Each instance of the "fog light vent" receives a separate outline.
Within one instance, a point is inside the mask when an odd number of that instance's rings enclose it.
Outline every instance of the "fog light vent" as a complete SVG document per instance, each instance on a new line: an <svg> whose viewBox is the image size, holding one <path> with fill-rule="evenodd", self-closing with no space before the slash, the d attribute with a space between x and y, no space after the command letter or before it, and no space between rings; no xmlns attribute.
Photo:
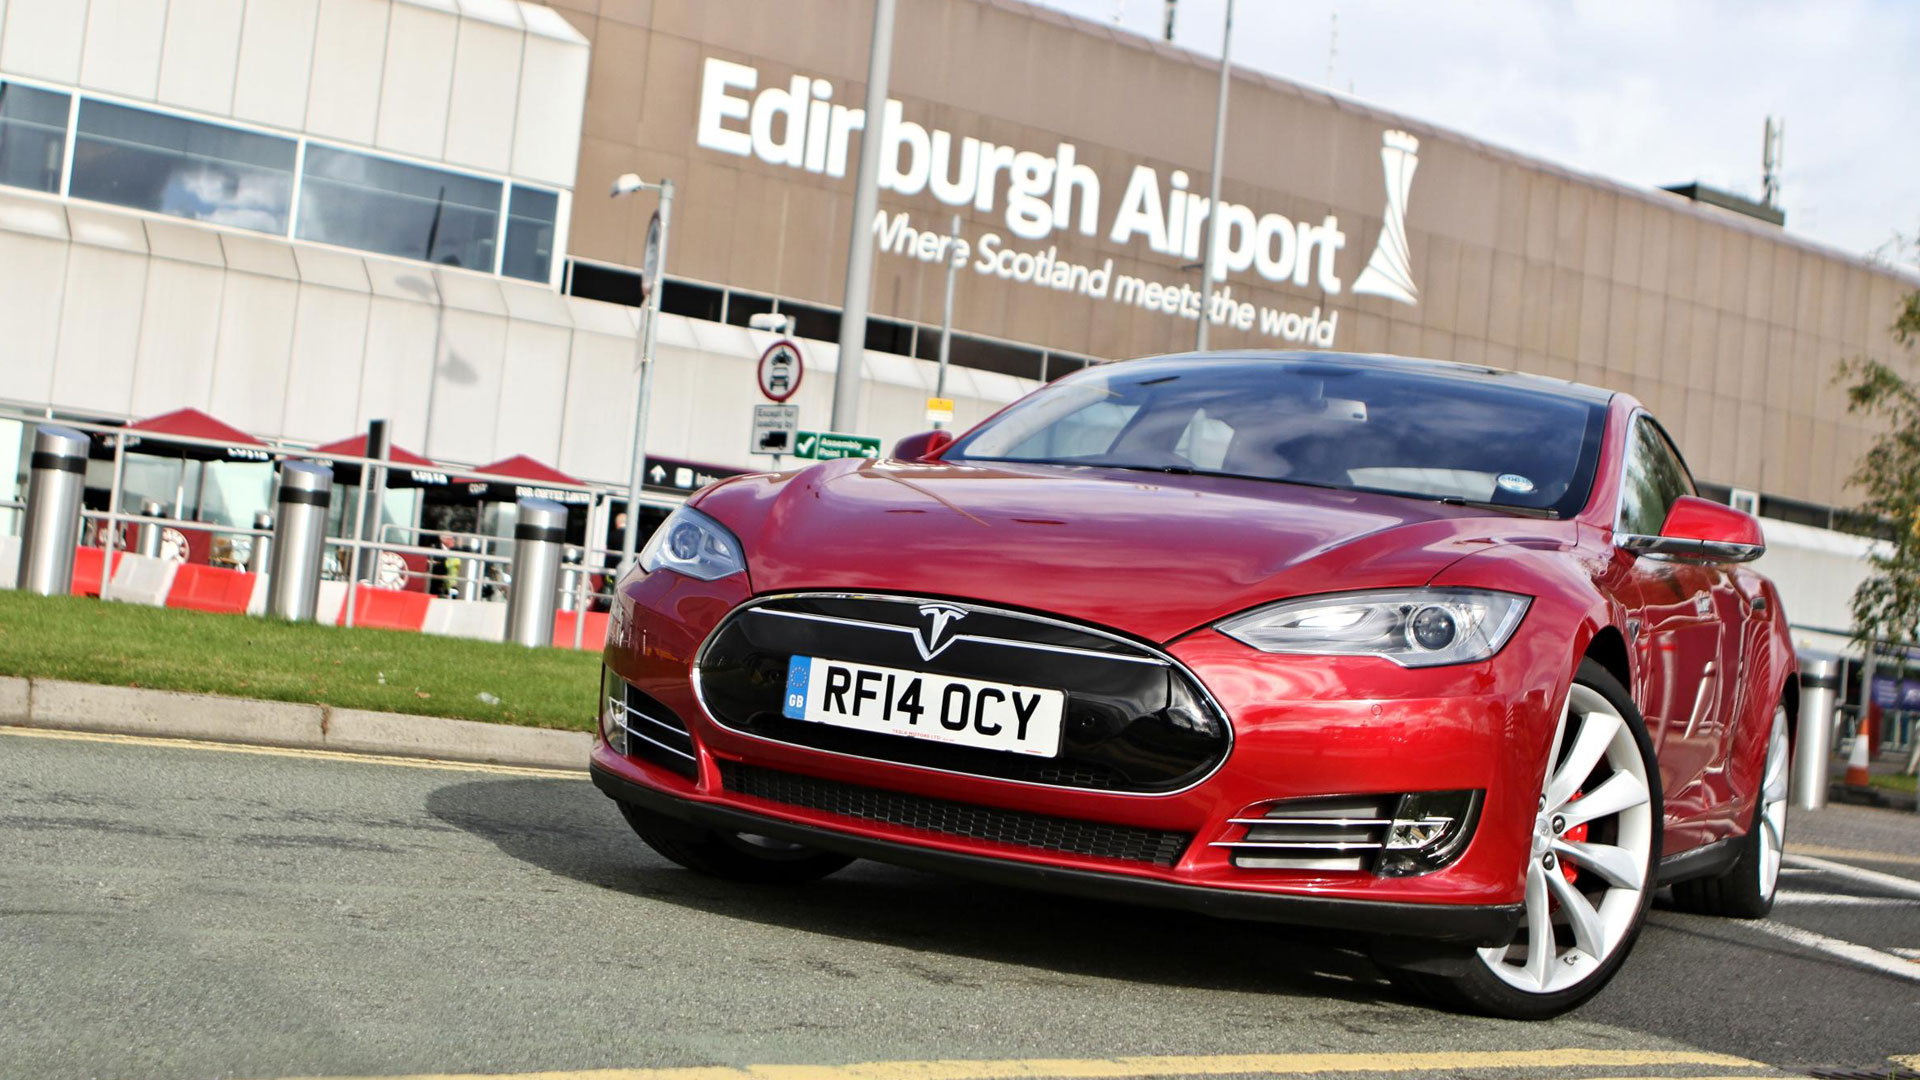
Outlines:
<svg viewBox="0 0 1920 1080"><path fill-rule="evenodd" d="M1400 876L1437 870L1458 856L1471 832L1480 797L1476 790L1289 800L1267 804L1258 816L1235 817L1228 823L1242 834L1210 845L1229 850L1233 866L1245 869L1373 872L1383 876Z"/></svg>

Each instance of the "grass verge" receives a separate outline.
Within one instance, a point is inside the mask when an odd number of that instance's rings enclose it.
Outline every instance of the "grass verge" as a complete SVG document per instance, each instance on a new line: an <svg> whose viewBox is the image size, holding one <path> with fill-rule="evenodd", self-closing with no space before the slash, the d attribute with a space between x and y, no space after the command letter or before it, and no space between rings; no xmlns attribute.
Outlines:
<svg viewBox="0 0 1920 1080"><path fill-rule="evenodd" d="M600 658L594 652L517 646L387 630L333 627L106 602L80 597L42 597L0 589L0 674L151 688L575 730L592 730ZM499 699L491 705L480 694Z"/></svg>
<svg viewBox="0 0 1920 1080"><path fill-rule="evenodd" d="M1888 790L1912 794L1916 793L1916 777L1912 775L1900 774L1873 774L1870 778L1871 786Z"/></svg>

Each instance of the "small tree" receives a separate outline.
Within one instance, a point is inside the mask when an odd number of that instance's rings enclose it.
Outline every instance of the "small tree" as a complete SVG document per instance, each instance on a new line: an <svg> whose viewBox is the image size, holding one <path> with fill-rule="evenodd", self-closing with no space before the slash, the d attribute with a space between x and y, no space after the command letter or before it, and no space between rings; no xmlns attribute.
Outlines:
<svg viewBox="0 0 1920 1080"><path fill-rule="evenodd" d="M1920 384L1906 379L1884 362L1863 357L1841 361L1836 381L1846 383L1850 413L1883 419L1886 429L1858 462L1848 481L1866 494L1862 510L1891 525L1891 551L1870 556L1871 574L1857 589L1852 600L1855 635L1862 640L1909 641L1920 635ZM1920 288L1906 294L1890 333L1903 348L1920 342Z"/></svg>

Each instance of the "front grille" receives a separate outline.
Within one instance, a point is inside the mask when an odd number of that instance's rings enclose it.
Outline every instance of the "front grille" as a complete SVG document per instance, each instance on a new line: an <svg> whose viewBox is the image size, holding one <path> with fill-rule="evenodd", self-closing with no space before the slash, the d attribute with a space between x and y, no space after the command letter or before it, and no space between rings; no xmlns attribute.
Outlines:
<svg viewBox="0 0 1920 1080"><path fill-rule="evenodd" d="M719 763L725 789L772 802L959 837L1093 857L1166 866L1175 864L1192 839L1191 834L1114 825L1012 811L847 784L731 762Z"/></svg>
<svg viewBox="0 0 1920 1080"><path fill-rule="evenodd" d="M1190 788L1217 768L1231 748L1231 732L1224 716L1186 669L1150 648L1106 632L1003 609L937 602L965 613L941 625L951 638L929 657L921 639L931 601L874 595L800 594L762 600L734 612L711 636L699 656L700 691L708 712L725 727L770 740L858 757L1033 784L1124 793L1161 794ZM1059 751L1052 757L1018 754L798 720L782 715L790 661L795 655L1065 692L1066 698Z"/></svg>
<svg viewBox="0 0 1920 1080"><path fill-rule="evenodd" d="M697 779L697 759L691 734L677 715L661 702L607 671L605 681L607 692L607 713L626 733L626 754L666 768L690 779Z"/></svg>

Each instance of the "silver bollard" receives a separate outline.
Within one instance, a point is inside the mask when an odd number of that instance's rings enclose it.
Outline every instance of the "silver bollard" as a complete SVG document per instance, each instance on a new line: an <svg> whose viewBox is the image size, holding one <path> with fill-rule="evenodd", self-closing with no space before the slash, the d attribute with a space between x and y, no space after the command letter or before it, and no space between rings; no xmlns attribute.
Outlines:
<svg viewBox="0 0 1920 1080"><path fill-rule="evenodd" d="M332 468L307 462L287 461L282 463L276 528L270 554L267 611L274 616L299 621L312 620L316 614L328 509L332 493Z"/></svg>
<svg viewBox="0 0 1920 1080"><path fill-rule="evenodd" d="M561 584L558 598L559 612L572 613L577 609L583 576L581 565L583 561L583 553L579 548L567 547L563 553L564 569L561 576Z"/></svg>
<svg viewBox="0 0 1920 1080"><path fill-rule="evenodd" d="M88 437L75 430L54 425L39 426L31 454L31 468L17 580L18 589L44 596L68 594L71 590L76 546L78 542L89 444Z"/></svg>
<svg viewBox="0 0 1920 1080"><path fill-rule="evenodd" d="M248 572L256 574L268 573L270 567L270 554L273 546L271 532L275 529L274 515L268 511L257 511L253 518L253 526L256 531L250 546L246 566Z"/></svg>
<svg viewBox="0 0 1920 1080"><path fill-rule="evenodd" d="M135 553L145 557L158 558L160 554L163 529L151 520L139 522L138 529L138 538ZM147 519L159 518L163 512L163 505L156 500L148 499L140 503L140 514Z"/></svg>
<svg viewBox="0 0 1920 1080"><path fill-rule="evenodd" d="M1803 650L1798 654L1800 694L1790 792L1793 806L1808 811L1826 806L1836 696L1840 687L1840 659L1831 655Z"/></svg>
<svg viewBox="0 0 1920 1080"><path fill-rule="evenodd" d="M519 499L507 613L506 641L531 647L550 646L552 642L561 549L565 539L566 508L556 501L535 498Z"/></svg>
<svg viewBox="0 0 1920 1080"><path fill-rule="evenodd" d="M476 538L469 537L460 541L458 549L462 552L459 568L456 596L462 600L474 601L481 599L481 583L484 564L477 556L482 550L482 546Z"/></svg>

